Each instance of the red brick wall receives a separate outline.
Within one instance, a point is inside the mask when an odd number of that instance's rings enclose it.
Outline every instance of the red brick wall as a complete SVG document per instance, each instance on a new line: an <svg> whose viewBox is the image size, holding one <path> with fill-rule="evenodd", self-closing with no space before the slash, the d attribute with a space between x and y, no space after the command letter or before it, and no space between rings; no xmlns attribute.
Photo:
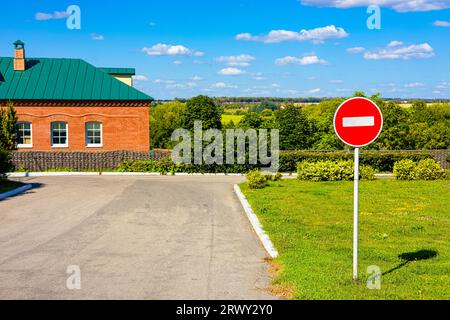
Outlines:
<svg viewBox="0 0 450 320"><path fill-rule="evenodd" d="M14 105L19 121L32 122L32 140L33 148L19 149L21 151L112 151L116 150L139 151L148 151L150 147L149 136L149 109L145 107L113 106L109 107L87 106L61 106L63 107L53 106L46 107L38 106L34 106ZM103 147L99 148L86 148L85 123L91 121L101 122L103 127ZM63 121L68 123L68 148L53 148L51 144L51 123L56 121Z"/></svg>

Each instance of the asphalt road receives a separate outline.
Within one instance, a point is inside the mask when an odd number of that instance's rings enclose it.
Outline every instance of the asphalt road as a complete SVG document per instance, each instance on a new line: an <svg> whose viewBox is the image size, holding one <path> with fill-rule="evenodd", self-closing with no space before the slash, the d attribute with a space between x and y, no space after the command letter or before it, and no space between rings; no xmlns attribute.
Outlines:
<svg viewBox="0 0 450 320"><path fill-rule="evenodd" d="M267 264L264 259L267 255L250 226L232 189L233 183L242 181L241 177L62 177L26 178L27 182L35 184L35 188L26 193L0 202L0 299L269 299L274 298L264 290L270 283ZM79 266L81 289L69 290L66 283L73 273L67 273L68 266Z"/></svg>

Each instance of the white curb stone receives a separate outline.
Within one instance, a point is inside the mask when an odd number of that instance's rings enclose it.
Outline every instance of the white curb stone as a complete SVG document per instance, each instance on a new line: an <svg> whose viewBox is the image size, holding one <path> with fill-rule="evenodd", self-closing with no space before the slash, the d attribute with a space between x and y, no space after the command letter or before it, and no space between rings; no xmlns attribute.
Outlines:
<svg viewBox="0 0 450 320"><path fill-rule="evenodd" d="M278 257L278 252L275 248L269 237L265 232L258 218L254 212L250 205L237 184L234 185L234 190L238 197L243 207L246 214L256 233L270 257L274 259L274 258Z"/></svg>
<svg viewBox="0 0 450 320"><path fill-rule="evenodd" d="M31 189L32 187L32 185L30 184L26 184L28 185L25 185L16 189L3 193L0 194L0 201L6 199L6 198L14 196L27 191Z"/></svg>

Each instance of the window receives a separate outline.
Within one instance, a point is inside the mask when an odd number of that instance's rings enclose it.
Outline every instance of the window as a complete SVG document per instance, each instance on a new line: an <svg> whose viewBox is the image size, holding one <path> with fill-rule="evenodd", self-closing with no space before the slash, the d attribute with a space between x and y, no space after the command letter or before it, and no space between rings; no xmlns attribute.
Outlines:
<svg viewBox="0 0 450 320"><path fill-rule="evenodd" d="M31 148L32 146L32 124L29 122L18 122L17 125L17 147L20 148Z"/></svg>
<svg viewBox="0 0 450 320"><path fill-rule="evenodd" d="M86 125L86 143L87 147L102 147L102 123L98 122L87 122Z"/></svg>
<svg viewBox="0 0 450 320"><path fill-rule="evenodd" d="M52 147L68 147L68 124L65 122L53 122L51 125L51 131Z"/></svg>

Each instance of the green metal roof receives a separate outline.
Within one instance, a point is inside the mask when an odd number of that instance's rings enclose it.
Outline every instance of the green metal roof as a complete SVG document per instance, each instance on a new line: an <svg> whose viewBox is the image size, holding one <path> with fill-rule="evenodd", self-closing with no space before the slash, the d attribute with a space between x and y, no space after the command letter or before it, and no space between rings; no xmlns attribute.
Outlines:
<svg viewBox="0 0 450 320"><path fill-rule="evenodd" d="M106 72L80 59L32 58L26 60L26 71L14 71L14 58L0 58L0 100L99 100L122 101L151 101L153 98L118 80Z"/></svg>
<svg viewBox="0 0 450 320"><path fill-rule="evenodd" d="M134 75L136 74L134 68L102 68L104 67L100 68L99 69L111 75Z"/></svg>

